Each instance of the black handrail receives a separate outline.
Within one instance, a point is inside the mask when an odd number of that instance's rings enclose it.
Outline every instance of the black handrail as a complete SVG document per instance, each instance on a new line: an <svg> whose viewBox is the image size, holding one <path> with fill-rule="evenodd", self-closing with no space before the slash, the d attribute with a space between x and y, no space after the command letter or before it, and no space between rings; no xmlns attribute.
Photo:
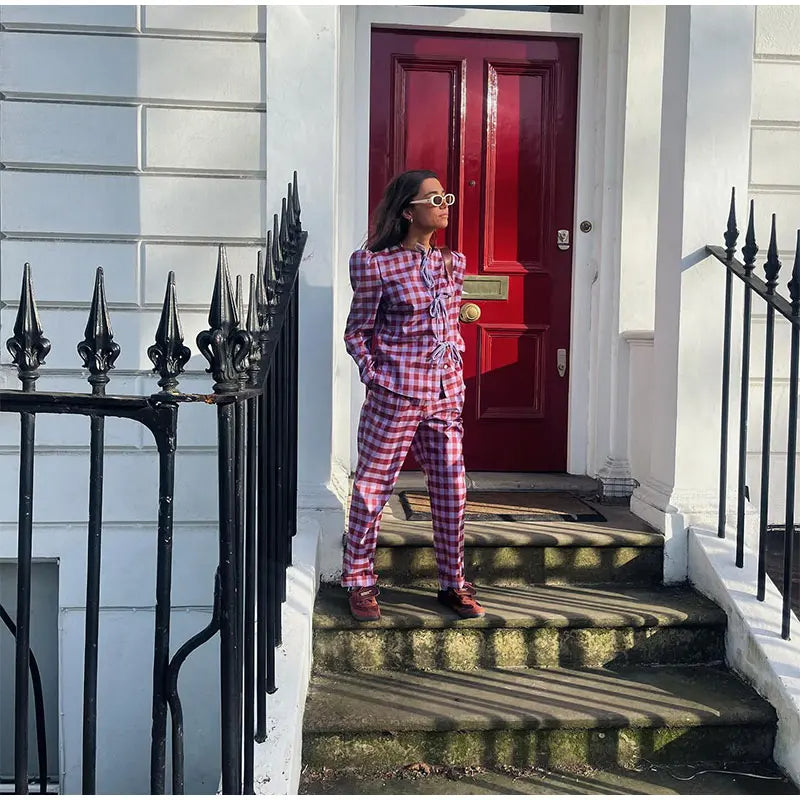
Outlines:
<svg viewBox="0 0 800 800"><path fill-rule="evenodd" d="M253 793L254 743L266 737L266 694L276 690L274 649L281 641L281 603L285 600L286 568L291 562L291 541L296 530L298 275L307 235L302 229L296 172L267 238L265 255L260 251L255 275L251 275L248 313L246 318L240 291L232 292L225 248L220 244L208 328L197 336L197 346L207 360L214 383L211 394L184 394L178 389L178 379L191 355L184 342L177 306L174 274L170 272L154 345L147 349L162 390L149 396L107 396L105 389L120 349L113 339L101 268L97 270L89 320L78 352L89 372L92 394L36 392L35 383L51 345L43 334L33 294L30 265L26 264L14 334L7 344L22 383L22 390L0 390L0 409L21 417L20 485L15 690L15 791L22 794L28 791L28 669L33 663L29 648L35 425L37 413L87 415L91 421L86 616L84 663L82 792L96 792L97 680L102 534L104 423L106 417L131 419L151 430L159 453L159 487L151 756L151 793L165 793L167 722L173 716L173 793L182 793L184 784L182 710L177 686L180 667L189 653L219 630L222 776L223 794ZM175 454L179 408L189 402L216 407L218 433L219 549L212 622L169 658Z"/></svg>
<svg viewBox="0 0 800 800"><path fill-rule="evenodd" d="M794 509L797 444L798 389L800 354L800 230L797 231L797 243L791 280L787 284L791 300L787 300L776 291L781 264L778 258L776 215L772 215L770 239L764 266L765 282L753 273L758 249L755 236L754 203L751 199L745 245L742 249L743 263L734 258L739 231L736 226L735 190L732 190L727 228L724 235L726 248L708 245L706 250L726 267L726 282L723 347L718 536L724 539L726 532L726 507L730 389L732 278L737 277L744 285L742 350L736 531L736 567L743 568L745 555L745 501L749 490L746 483L747 432L749 405L751 321L753 296L766 304L764 395L762 425L761 485L756 597L763 602L766 594L766 564L769 505L770 458L773 403L775 324L777 316L791 325L791 338L787 449L787 468L785 492L784 548L782 570L782 606L781 635L785 640L790 638L792 606L792 579L795 560L794 548L795 530Z"/></svg>

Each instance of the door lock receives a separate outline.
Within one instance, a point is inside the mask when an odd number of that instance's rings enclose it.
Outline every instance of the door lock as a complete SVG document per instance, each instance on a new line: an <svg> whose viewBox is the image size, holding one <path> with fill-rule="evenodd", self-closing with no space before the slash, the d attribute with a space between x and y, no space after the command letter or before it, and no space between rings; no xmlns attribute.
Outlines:
<svg viewBox="0 0 800 800"><path fill-rule="evenodd" d="M559 229L557 232L557 245L558 249L563 250L568 250L570 246L570 235L569 230L565 229Z"/></svg>
<svg viewBox="0 0 800 800"><path fill-rule="evenodd" d="M557 350L557 369L559 377L563 378L566 374L567 362L567 352L565 348L561 348Z"/></svg>

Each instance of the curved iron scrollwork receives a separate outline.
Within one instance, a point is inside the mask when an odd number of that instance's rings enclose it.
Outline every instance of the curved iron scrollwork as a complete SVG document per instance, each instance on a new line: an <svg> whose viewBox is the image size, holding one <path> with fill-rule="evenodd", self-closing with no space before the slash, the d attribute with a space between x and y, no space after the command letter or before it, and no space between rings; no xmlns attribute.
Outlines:
<svg viewBox="0 0 800 800"><path fill-rule="evenodd" d="M39 768L40 793L47 794L47 761L46 724L41 676L36 658L31 649L29 667L34 696L35 722ZM16 626L4 607L0 603L0 618L15 639L17 634Z"/></svg>
<svg viewBox="0 0 800 800"><path fill-rule="evenodd" d="M186 641L176 652L168 665L165 678L166 697L170 708L172 729L172 777L174 794L184 794L184 743L183 712L177 685L180 670L186 660L194 651L207 642L221 629L221 583L219 569L216 569L214 581L214 596L212 618L206 627Z"/></svg>

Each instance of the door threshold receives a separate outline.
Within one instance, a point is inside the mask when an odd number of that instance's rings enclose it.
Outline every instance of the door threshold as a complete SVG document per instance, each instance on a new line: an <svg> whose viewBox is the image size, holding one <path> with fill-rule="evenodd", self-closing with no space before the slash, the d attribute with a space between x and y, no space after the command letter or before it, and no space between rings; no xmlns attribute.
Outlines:
<svg viewBox="0 0 800 800"><path fill-rule="evenodd" d="M488 491L515 490L566 491L584 494L594 494L598 492L598 480L585 475L570 475L566 473L487 472L482 471L467 471L467 490ZM420 471L401 472L396 484L395 492L410 489L425 489L424 474Z"/></svg>

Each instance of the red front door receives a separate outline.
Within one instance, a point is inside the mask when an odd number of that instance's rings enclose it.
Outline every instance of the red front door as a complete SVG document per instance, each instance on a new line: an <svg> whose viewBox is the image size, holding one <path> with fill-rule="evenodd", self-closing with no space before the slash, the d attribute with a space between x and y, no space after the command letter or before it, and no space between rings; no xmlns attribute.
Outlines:
<svg viewBox="0 0 800 800"><path fill-rule="evenodd" d="M370 206L374 210L391 176L406 169L428 168L436 171L446 189L458 195L445 244L467 255L464 303L472 302L481 310L477 321L461 323L465 342L464 375L467 388L464 415L467 470L560 471L566 470L569 350L578 55L578 40L562 38L449 35L377 30L372 33L370 163ZM558 242L559 231L566 231L570 243Z"/></svg>

